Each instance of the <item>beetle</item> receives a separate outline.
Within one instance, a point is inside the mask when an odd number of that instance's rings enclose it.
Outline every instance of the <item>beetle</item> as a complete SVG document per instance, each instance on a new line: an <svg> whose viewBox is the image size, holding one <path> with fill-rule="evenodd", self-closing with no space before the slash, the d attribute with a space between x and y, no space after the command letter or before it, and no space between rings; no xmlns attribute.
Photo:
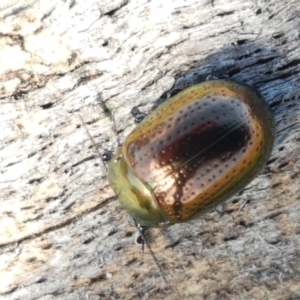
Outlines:
<svg viewBox="0 0 300 300"><path fill-rule="evenodd" d="M200 216L228 199L243 189L264 167L270 155L273 145L275 128L273 116L269 106L258 92L249 86L237 82L226 80L210 80L192 86L180 92L166 101L150 114L129 134L108 165L108 179L114 191L122 205L139 225L150 227L160 227L185 222Z"/></svg>

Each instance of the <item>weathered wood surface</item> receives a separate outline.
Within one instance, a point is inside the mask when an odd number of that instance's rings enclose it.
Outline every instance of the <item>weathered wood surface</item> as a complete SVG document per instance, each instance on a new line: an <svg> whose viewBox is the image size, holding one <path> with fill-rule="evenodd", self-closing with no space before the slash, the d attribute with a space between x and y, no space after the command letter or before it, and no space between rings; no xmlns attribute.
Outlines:
<svg viewBox="0 0 300 300"><path fill-rule="evenodd" d="M144 1L112 0L92 1L24 0L20 1L1 1L0 8L1 129L0 222L0 299L300 299L300 192L299 181L300 165L300 106L299 97L300 43L299 0L243 1L219 0L211 1ZM116 201L110 201L113 194L105 176L105 172L79 119L80 112L102 153L105 149L115 151L118 141L111 119L105 114L101 106L101 99L113 110L117 125L118 137L120 141L135 127L130 111L137 106L146 114L170 93L204 79L213 73L216 77L227 77L247 83L257 88L271 105L276 121L276 141L271 158L264 172L239 195L228 201L223 217L214 212L206 214L203 219L161 230L151 230L151 244L169 282L164 284L148 252L141 254L134 242L135 230L127 214Z"/></svg>

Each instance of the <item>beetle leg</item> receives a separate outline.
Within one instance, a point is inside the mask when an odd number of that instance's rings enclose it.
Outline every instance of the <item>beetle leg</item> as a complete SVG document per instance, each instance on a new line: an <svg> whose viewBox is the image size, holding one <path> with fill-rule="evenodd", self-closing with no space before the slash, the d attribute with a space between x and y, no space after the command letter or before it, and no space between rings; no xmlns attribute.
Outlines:
<svg viewBox="0 0 300 300"><path fill-rule="evenodd" d="M145 238L146 231L148 228L148 227L140 225L141 224L136 223L138 231L138 234L136 238L136 243L141 245L140 253L143 253L144 251L144 249L146 237Z"/></svg>
<svg viewBox="0 0 300 300"><path fill-rule="evenodd" d="M146 245L149 250L154 262L156 265L162 278L164 282L165 283L167 284L168 282L157 259L154 254L148 241L145 236L145 233L148 228L147 226L143 226L137 223L135 219L132 218L135 225L139 233L138 238L137 236L136 242L139 243L138 240L139 239L141 240L141 244L142 246L140 252L143 253L144 251L144 247L145 243Z"/></svg>

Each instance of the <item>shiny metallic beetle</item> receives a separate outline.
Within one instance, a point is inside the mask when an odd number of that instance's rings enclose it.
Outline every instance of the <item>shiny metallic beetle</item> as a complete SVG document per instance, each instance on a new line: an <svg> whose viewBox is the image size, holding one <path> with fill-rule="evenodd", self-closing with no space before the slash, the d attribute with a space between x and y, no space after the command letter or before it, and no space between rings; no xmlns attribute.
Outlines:
<svg viewBox="0 0 300 300"><path fill-rule="evenodd" d="M121 203L138 223L144 226L155 227L169 225L176 223L185 222L201 215L232 196L242 189L261 171L269 157L272 148L274 137L274 121L270 109L259 94L249 87L235 82L222 80L213 80L204 82L190 87L179 93L160 106L141 122L131 133L117 152L108 166L108 175L110 183Z"/></svg>

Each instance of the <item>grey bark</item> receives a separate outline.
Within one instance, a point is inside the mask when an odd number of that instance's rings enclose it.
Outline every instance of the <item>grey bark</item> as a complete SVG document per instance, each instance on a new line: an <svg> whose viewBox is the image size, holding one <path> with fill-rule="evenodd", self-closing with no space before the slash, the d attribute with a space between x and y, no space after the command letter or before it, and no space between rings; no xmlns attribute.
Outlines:
<svg viewBox="0 0 300 300"><path fill-rule="evenodd" d="M299 81L300 59L299 1L278 0L262 1L194 1L130 1L126 0L106 1L22 1L1 2L0 7L0 80L1 90L0 119L1 123L0 174L0 299L300 299L300 225L299 185L300 163L299 157L300 123ZM141 255L134 241L135 229L128 215L113 198L113 193L106 178L106 173L79 117L81 115L100 152L115 151L118 145L135 126L131 111L136 106L145 115L170 95L186 86L202 81L212 75L219 78L226 77L246 83L258 89L271 106L276 120L276 139L273 152L266 168L241 194L228 201L222 216L212 212L197 220L165 229L150 230L150 243L168 281L164 283L148 251ZM112 118L104 112L104 102L113 112L117 129L113 126Z"/></svg>

